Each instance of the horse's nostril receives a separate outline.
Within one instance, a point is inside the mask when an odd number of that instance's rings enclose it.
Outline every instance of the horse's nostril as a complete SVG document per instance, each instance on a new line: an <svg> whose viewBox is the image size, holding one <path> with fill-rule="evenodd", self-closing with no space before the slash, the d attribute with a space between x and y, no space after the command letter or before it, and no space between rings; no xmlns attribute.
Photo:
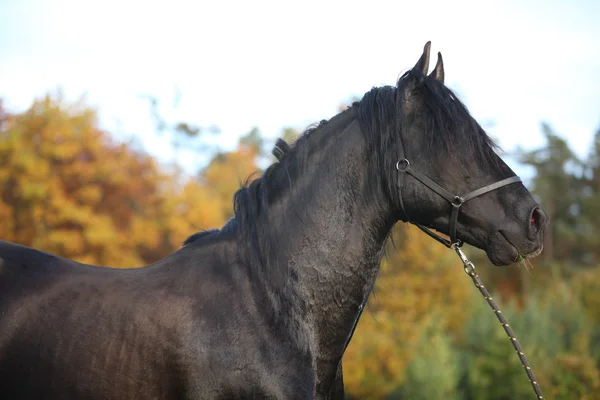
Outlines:
<svg viewBox="0 0 600 400"><path fill-rule="evenodd" d="M543 211L538 207L536 207L532 212L531 214L530 221L531 226L537 230L541 229L545 224L546 220L546 216L544 211Z"/></svg>
<svg viewBox="0 0 600 400"><path fill-rule="evenodd" d="M538 213L534 211L530 219L530 223L532 224L536 224L539 220Z"/></svg>

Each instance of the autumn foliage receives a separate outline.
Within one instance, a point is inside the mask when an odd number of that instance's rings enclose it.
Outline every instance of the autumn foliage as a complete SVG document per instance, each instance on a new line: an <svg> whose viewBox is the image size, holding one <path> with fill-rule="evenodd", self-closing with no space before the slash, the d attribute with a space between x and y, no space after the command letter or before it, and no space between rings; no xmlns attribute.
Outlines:
<svg viewBox="0 0 600 400"><path fill-rule="evenodd" d="M3 112L0 135L0 217L3 222L0 226L0 235L3 239L34 247L87 263L117 267L135 267L155 261L176 249L187 236L200 230L218 226L231 216L231 194L243 179L256 169L254 150L242 147L236 152L220 155L206 168L201 179L182 180L177 174L168 172L152 157L128 144L118 143L107 133L98 128L96 114L81 103L67 105L58 98L46 96L22 114L12 115Z"/></svg>
<svg viewBox="0 0 600 400"><path fill-rule="evenodd" d="M67 105L58 94L37 100L24 113L12 114L0 105L0 239L27 245L86 263L125 268L149 264L176 250L186 237L198 231L221 226L232 214L232 195L243 182L259 170L262 141L258 129L243 137L234 151L214 153L209 163L194 176L187 176L172 165L164 165L131 143L121 143L99 127L96 114L82 102ZM532 395L531 387L501 327L462 269L456 255L411 226L399 224L394 231L396 245L383 264L375 288L344 358L344 382L350 399L521 399ZM569 175L563 166L574 160L565 142L547 131L548 148L522 155L521 160L538 171L532 188L552 214L554 228L550 230L545 261L534 264L500 269L487 265L484 255L467 248L492 294L515 330L548 398L561 399L600 399L600 269L596 264L600 256L598 210L600 195L600 132L587 164L590 170L581 176ZM282 133L289 138L297 134L289 128ZM554 196L556 187L569 196Z"/></svg>

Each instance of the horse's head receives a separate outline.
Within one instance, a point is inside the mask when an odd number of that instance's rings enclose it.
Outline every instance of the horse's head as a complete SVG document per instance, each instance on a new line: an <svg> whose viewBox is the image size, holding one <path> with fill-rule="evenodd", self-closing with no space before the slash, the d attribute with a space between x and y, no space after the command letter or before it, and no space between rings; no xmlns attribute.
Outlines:
<svg viewBox="0 0 600 400"><path fill-rule="evenodd" d="M535 256L541 252L543 231L547 221L547 216L513 172L496 153L492 141L456 97L444 84L444 71L441 54L432 73L428 75L430 43L427 43L422 56L414 67L400 78L396 92L396 107L402 115L400 130L402 140L398 144L399 154L396 174L400 189L396 200L403 219L449 234L455 240L468 243L485 250L490 260L496 265L508 265L524 257Z"/></svg>

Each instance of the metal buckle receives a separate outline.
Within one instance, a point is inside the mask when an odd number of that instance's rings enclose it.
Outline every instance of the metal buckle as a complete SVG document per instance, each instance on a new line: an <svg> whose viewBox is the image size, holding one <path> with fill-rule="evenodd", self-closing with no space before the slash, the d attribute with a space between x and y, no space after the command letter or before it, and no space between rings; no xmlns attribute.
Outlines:
<svg viewBox="0 0 600 400"><path fill-rule="evenodd" d="M409 169L410 165L410 163L406 158L402 160L399 160L396 164L396 169L400 172L405 172Z"/></svg>
<svg viewBox="0 0 600 400"><path fill-rule="evenodd" d="M465 272L469 275L471 275L475 273L475 266L472 261L469 260L464 253L461 248L459 242L452 244L452 247L455 251L461 260L463 264Z"/></svg>

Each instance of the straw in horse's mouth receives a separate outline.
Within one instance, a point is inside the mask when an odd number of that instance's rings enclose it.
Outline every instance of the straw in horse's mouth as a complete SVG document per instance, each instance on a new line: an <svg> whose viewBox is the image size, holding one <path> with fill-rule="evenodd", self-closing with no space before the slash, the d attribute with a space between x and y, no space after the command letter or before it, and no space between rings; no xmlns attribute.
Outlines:
<svg viewBox="0 0 600 400"><path fill-rule="evenodd" d="M531 259L536 257L542 253L543 249L543 244L537 249L530 253L526 254L522 254L516 246L506 237L505 233L501 230L500 229L500 233L506 241L509 244L515 249L517 253L517 258L516 256L515 262L519 262L526 259Z"/></svg>
<svg viewBox="0 0 600 400"><path fill-rule="evenodd" d="M543 243L538 249L526 255L523 255L523 258L527 259L534 258L541 254L541 253L543 250Z"/></svg>

